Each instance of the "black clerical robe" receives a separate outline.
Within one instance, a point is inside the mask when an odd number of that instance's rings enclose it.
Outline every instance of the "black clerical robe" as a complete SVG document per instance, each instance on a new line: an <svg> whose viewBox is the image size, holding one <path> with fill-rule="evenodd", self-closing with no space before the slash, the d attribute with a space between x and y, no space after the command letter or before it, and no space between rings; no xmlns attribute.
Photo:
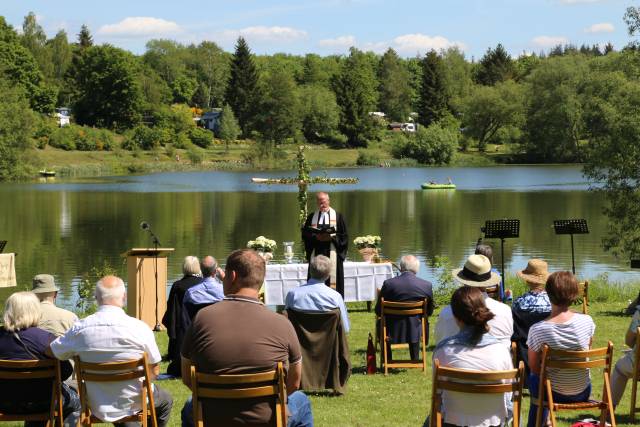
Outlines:
<svg viewBox="0 0 640 427"><path fill-rule="evenodd" d="M309 215L306 220L302 232L302 236L305 246L306 261L309 261L312 255L322 255L330 257L331 247L332 242L336 252L336 289L344 298L344 274L343 263L347 256L348 242L348 236L346 224L341 213L336 212L336 233L332 238L331 242L324 242L317 239L315 234L307 230L312 224L312 219L315 212ZM330 278L325 284L330 285Z"/></svg>

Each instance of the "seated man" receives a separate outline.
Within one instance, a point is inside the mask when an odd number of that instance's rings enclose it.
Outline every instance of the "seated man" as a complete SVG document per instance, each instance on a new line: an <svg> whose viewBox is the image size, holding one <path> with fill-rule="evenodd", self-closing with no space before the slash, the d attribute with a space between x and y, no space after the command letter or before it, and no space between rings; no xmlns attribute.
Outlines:
<svg viewBox="0 0 640 427"><path fill-rule="evenodd" d="M218 264L215 258L211 256L206 256L201 265L201 269L204 280L197 285L190 288L185 294L183 302L183 308L187 315L190 323L200 309L220 301L224 298L223 286L221 280L224 276L224 272L218 268Z"/></svg>
<svg viewBox="0 0 640 427"><path fill-rule="evenodd" d="M285 366L288 397L288 426L314 426L309 399L301 392L297 391L301 377L301 352L297 336L290 322L284 317L266 308L258 299L258 293L265 277L265 262L253 249L236 250L228 257L223 284L225 297L222 301L200 311L187 331L182 349L182 381L190 388L190 365L194 365L199 372L219 374L228 373L250 373L271 370L281 361ZM210 400L203 403L203 416L207 427L219 426L230 427L249 424L271 425L275 417L274 407L266 397L248 400ZM192 401L188 400L182 412L183 425L192 426Z"/></svg>
<svg viewBox="0 0 640 427"><path fill-rule="evenodd" d="M63 335L79 319L74 313L56 306L55 302L59 289L55 284L53 275L41 274L34 277L32 291L40 301L40 306L42 314L38 323L38 327L51 333L57 337Z"/></svg>
<svg viewBox="0 0 640 427"><path fill-rule="evenodd" d="M493 256L493 249L490 245L484 244L477 244L475 250L474 254L478 255L482 255L486 256L489 260L492 266L491 271L497 274L500 278L499 287L496 287L487 289L487 293L491 295L494 299L498 299L500 301L505 301L505 293L504 284L497 269L493 267L494 263Z"/></svg>
<svg viewBox="0 0 640 427"><path fill-rule="evenodd" d="M485 255L474 255L469 256L463 268L453 270L452 273L455 281L462 285L481 288L485 297L485 303L487 307L495 316L488 324L490 328L490 334L496 338L510 349L511 343L511 338L513 334L513 320L511 308L507 305L490 298L483 290L500 284L500 276L496 273L491 271L491 264L489 260ZM450 304L442 309L439 316L435 327L436 345L444 339L459 333L460 329L455 321Z"/></svg>
<svg viewBox="0 0 640 427"><path fill-rule="evenodd" d="M417 277L420 265L418 259L412 255L404 255L400 261L400 275L384 282L379 294L375 310L379 317L381 313L381 297L387 301L402 302L416 301L427 298L427 316L431 315L433 311L433 304L432 283ZM412 360L418 359L421 339L421 316L398 318L387 315L387 323L390 336L390 341L387 349L388 357L392 359L390 343L409 343L410 356Z"/></svg>
<svg viewBox="0 0 640 427"><path fill-rule="evenodd" d="M293 289L288 292L285 299L285 309L292 309L297 311L316 312L327 312L339 308L344 331L348 333L350 329L350 325L347 310L342 296L335 290L325 285L325 281L330 275L332 266L329 258L323 255L318 255L309 261L309 281L305 284L299 287Z"/></svg>
<svg viewBox="0 0 640 427"><path fill-rule="evenodd" d="M180 377L181 373L181 368L180 351L185 330L190 323L189 318L183 309L183 300L186 292L192 287L202 282L202 277L199 260L194 256L186 256L183 262L183 277L177 281L172 285L167 303L167 308L162 320L163 325L167 328L167 334L169 338L168 351L169 364L167 367L167 374L176 377Z"/></svg>
<svg viewBox="0 0 640 427"><path fill-rule="evenodd" d="M155 341L154 335L150 328L143 322L127 315L122 308L125 304L126 294L123 280L114 276L106 276L97 282L95 294L99 307L96 313L76 322L68 332L51 343L51 351L58 359L66 360L78 355L81 361L92 363L100 363L138 359L146 352L150 365L153 378L158 375L161 356ZM106 422L114 422L124 417L136 414L142 409L140 405L141 379L136 379L119 383L87 383L87 394L93 415ZM173 402L171 396L155 384L153 390L158 426L164 426L168 423Z"/></svg>
<svg viewBox="0 0 640 427"><path fill-rule="evenodd" d="M633 363L636 352L640 350L636 347L637 329L640 325L640 306L637 306L636 310L632 318L629 328L626 333L625 342L632 350L625 353L617 362L611 376L611 385L612 399L614 407L618 405L624 393L628 381L633 375Z"/></svg>

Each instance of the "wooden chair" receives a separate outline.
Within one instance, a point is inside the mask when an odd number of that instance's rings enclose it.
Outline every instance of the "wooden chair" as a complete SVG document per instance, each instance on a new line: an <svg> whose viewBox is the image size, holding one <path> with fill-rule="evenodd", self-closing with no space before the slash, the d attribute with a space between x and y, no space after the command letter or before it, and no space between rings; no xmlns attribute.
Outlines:
<svg viewBox="0 0 640 427"><path fill-rule="evenodd" d="M512 427L519 427L520 421L521 404L524 381L524 362L520 362L517 369L502 371L481 371L441 367L438 358L434 362L431 406L430 427L441 427L443 423L441 408L442 402L441 390L445 390L465 393L480 394L496 394L513 393L513 420Z"/></svg>
<svg viewBox="0 0 640 427"><path fill-rule="evenodd" d="M117 382L133 380L142 378L140 400L142 410L136 414L122 418L113 422L139 422L146 427L150 418L152 427L157 427L157 422L154 399L151 384L151 375L146 353L140 359L116 362L94 363L82 362L78 357L74 357L75 371L77 379L82 410L79 425L88 426L92 424L104 422L92 414L89 405L86 388L87 382Z"/></svg>
<svg viewBox="0 0 640 427"><path fill-rule="evenodd" d="M540 373L539 391L537 401L532 398L532 403L538 403L536 427L541 427L544 421L542 419L543 407L548 407L552 427L557 425L555 413L561 410L582 410L595 408L600 409L600 425L604 426L608 416L612 427L616 427L613 404L611 399L610 374L612 366L613 344L609 341L608 346L600 348L581 351L555 350L550 348L545 344L542 353L542 363ZM604 376L602 397L600 401L590 399L584 402L564 403L555 403L553 399L551 381L547 376L548 368L555 369L581 369L602 368Z"/></svg>
<svg viewBox="0 0 640 427"><path fill-rule="evenodd" d="M381 348L381 369L384 369L384 375L388 375L388 368L421 368L426 375L427 356L426 358L426 337L428 332L427 321L427 314L426 310L427 302L426 298L415 302L400 302L386 301L381 297L381 313L380 318L382 334L380 338ZM394 361L388 359L388 350L386 345L389 340L387 332L387 323L386 316L390 315L397 316L412 316L421 315L421 336L422 358L420 361L405 360L398 360Z"/></svg>
<svg viewBox="0 0 640 427"><path fill-rule="evenodd" d="M191 380L194 426L199 427L204 427L202 411L202 399L244 399L274 396L276 403L276 414L275 427L283 427L287 425L286 388L283 362L278 362L276 369L271 371L249 374L213 374L197 373L195 366L191 365Z"/></svg>
<svg viewBox="0 0 640 427"><path fill-rule="evenodd" d="M511 346L510 348L513 366L517 366L518 365L517 362L518 357L517 342L515 341L511 341Z"/></svg>
<svg viewBox="0 0 640 427"><path fill-rule="evenodd" d="M53 427L54 424L59 427L63 426L63 412L62 405L60 361L56 360L0 360L0 380L18 380L31 381L37 379L50 379L52 383L51 394L52 395L49 411L35 414L20 414L0 413L0 421L46 421L47 427Z"/></svg>
<svg viewBox="0 0 640 427"><path fill-rule="evenodd" d="M588 294L589 284L588 280L583 282L579 282L578 286L579 290L579 298L582 302L582 313L584 314L588 314L588 309L589 299Z"/></svg>
<svg viewBox="0 0 640 427"><path fill-rule="evenodd" d="M635 353L633 367L633 375L631 379L631 392L630 415L631 423L635 422L635 414L640 411L639 409L636 409L636 406L638 383L640 380L640 327L637 327L636 334Z"/></svg>

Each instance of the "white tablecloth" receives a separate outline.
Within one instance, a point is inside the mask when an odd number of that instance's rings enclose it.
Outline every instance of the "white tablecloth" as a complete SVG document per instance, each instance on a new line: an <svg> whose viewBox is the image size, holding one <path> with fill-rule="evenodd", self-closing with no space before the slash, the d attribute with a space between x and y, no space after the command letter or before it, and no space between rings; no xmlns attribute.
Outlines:
<svg viewBox="0 0 640 427"><path fill-rule="evenodd" d="M374 301L376 297L376 290L381 288L386 279L393 277L392 265L388 263L344 262L344 296L345 302L367 301ZM307 264L269 264L266 269L265 286L265 305L284 305L285 298L290 289L300 286L307 282Z"/></svg>

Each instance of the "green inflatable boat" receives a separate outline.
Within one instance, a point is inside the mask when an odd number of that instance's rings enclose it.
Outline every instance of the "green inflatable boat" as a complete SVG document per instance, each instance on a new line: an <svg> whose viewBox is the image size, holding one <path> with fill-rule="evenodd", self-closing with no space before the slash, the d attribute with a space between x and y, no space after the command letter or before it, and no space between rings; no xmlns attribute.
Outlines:
<svg viewBox="0 0 640 427"><path fill-rule="evenodd" d="M445 189L456 189L456 185L452 183L441 183L443 184L437 183L422 183L421 188L426 190Z"/></svg>

